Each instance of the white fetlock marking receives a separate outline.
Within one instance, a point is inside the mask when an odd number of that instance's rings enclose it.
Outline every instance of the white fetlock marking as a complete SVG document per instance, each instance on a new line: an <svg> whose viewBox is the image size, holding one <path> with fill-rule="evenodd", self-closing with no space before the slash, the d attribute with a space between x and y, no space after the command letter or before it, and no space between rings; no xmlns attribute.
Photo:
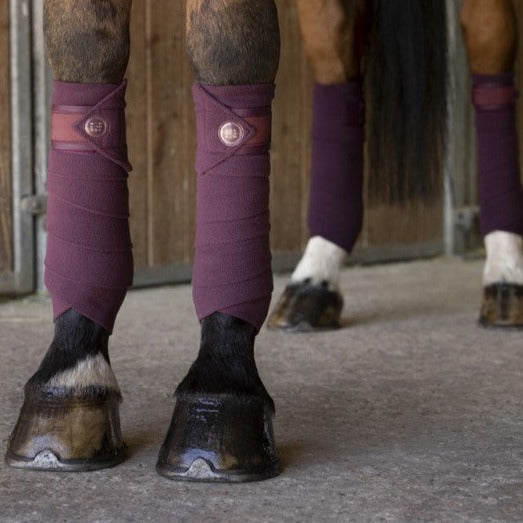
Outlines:
<svg viewBox="0 0 523 523"><path fill-rule="evenodd" d="M118 392L120 391L116 378L112 369L101 353L88 357L79 361L74 368L68 369L53 376L47 385L51 387L78 389L90 387L99 387Z"/></svg>
<svg viewBox="0 0 523 523"><path fill-rule="evenodd" d="M495 283L505 282L508 283L523 284L523 237L517 234L501 231L495 231L485 236L484 238L487 257L483 273L483 285L486 286Z"/></svg>
<svg viewBox="0 0 523 523"><path fill-rule="evenodd" d="M339 286L341 268L347 256L347 252L343 249L335 244L319 236L315 236L310 238L302 257L291 277L291 282L298 282L306 279L310 279L312 284L320 284L324 281L327 281L331 290L337 290Z"/></svg>

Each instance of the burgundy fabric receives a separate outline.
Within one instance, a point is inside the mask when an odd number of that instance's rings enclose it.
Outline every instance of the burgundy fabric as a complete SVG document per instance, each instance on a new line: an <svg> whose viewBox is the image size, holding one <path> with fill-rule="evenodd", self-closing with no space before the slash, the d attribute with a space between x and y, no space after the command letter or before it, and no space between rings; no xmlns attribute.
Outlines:
<svg viewBox="0 0 523 523"><path fill-rule="evenodd" d="M473 75L473 84L474 92L482 92L482 98L475 97L477 145L479 175L480 221L482 235L498 230L523 235L523 196L519 173L518 146L515 99L516 95L513 84L513 75L510 73L497 75ZM503 99L499 97L499 92L512 93Z"/></svg>
<svg viewBox="0 0 523 523"><path fill-rule="evenodd" d="M193 296L198 318L201 319L217 311L229 314L249 322L259 329L267 314L272 292L271 256L269 242L269 185L270 163L269 155L270 139L271 104L275 87L271 84L254 85L216 86L195 84L193 88L197 130L196 170L197 174L195 249L193 271ZM220 131L225 124L232 124L244 134L236 145L228 145L220 139Z"/></svg>
<svg viewBox="0 0 523 523"><path fill-rule="evenodd" d="M364 130L364 109L361 82L355 81L350 83L335 85L315 84L313 99L312 156L311 181L308 220L310 236L320 236L338 245L350 253L361 230L363 218L363 152Z"/></svg>
<svg viewBox="0 0 523 523"><path fill-rule="evenodd" d="M127 157L125 133L125 82L118 84L78 84L54 81L53 89L52 128L52 143L49 159L47 187L48 198L47 213L48 240L45 266L45 282L51 294L55 318L67 310L73 308L112 332L116 316L125 296L127 288L132 284L133 268L132 248L129 231L127 173L130 167ZM86 130L86 122L93 117L102 121L103 134L93 137ZM75 114L76 118L61 116Z"/></svg>
<svg viewBox="0 0 523 523"><path fill-rule="evenodd" d="M513 104L515 100L517 92L513 85L507 86L494 86L487 84L485 85L479 85L473 89L473 101L474 105L479 106L484 110L490 110L498 108L508 104Z"/></svg>

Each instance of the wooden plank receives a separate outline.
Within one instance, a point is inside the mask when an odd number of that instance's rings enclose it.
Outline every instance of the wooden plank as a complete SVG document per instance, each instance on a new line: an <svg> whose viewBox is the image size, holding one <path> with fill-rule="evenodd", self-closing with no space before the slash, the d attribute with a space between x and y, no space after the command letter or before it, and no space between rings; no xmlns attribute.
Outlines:
<svg viewBox="0 0 523 523"><path fill-rule="evenodd" d="M0 2L0 112L3 116L0 120L0 274L12 271L13 255L12 239L11 172L10 157L11 153L10 138L10 104L9 43L9 2Z"/></svg>
<svg viewBox="0 0 523 523"><path fill-rule="evenodd" d="M417 243L423 243L441 239L442 233L442 210L441 199L429 204L419 202L408 202L404 205L375 205L368 208L365 214L366 228L366 247L382 245Z"/></svg>
<svg viewBox="0 0 523 523"><path fill-rule="evenodd" d="M293 251L302 247L304 233L306 200L302 201L308 189L303 186L307 185L310 150L310 102L304 103L304 98L310 99L311 82L306 70L298 23L296 7L293 3L278 1L281 42L281 53L279 70L276 81L277 88L273 108L273 133L271 155L272 166L271 193L271 215L272 219L271 242L274 251Z"/></svg>
<svg viewBox="0 0 523 523"><path fill-rule="evenodd" d="M182 86L180 94L182 98L182 117L178 124L184 126L181 130L183 141L181 145L183 156L183 162L179 167L183 177L183 194L184 212L182 216L183 220L178 229L180 236L183 235L184 254L182 262L187 263L192 263L194 247L195 219L196 177L194 165L196 152L196 124L191 92L191 88L194 80L186 55L187 51L185 44L185 18L186 14L184 9L182 27L180 67L182 78ZM188 128L192 132L187 132Z"/></svg>
<svg viewBox="0 0 523 523"><path fill-rule="evenodd" d="M128 87L126 98L127 102L127 132L129 156L133 169L130 174L129 181L130 203L131 214L130 219L131 236L133 241L135 265L139 267L147 265L148 239L147 223L148 219L147 196L147 168L146 105L146 85L145 62L147 43L145 29L145 3L141 0L132 3L131 20L131 50L129 66L127 71Z"/></svg>
<svg viewBox="0 0 523 523"><path fill-rule="evenodd" d="M301 200L300 231L300 243L297 248L304 247L309 237L307 219L310 185L311 153L312 101L313 103L313 90L314 78L302 45L300 41L301 48L300 53L300 59L302 75L300 79L302 108L301 111L301 146L300 155L302 162L300 175L301 187L300 202Z"/></svg>
<svg viewBox="0 0 523 523"><path fill-rule="evenodd" d="M194 202L189 202L189 185L194 179L193 171L194 153L189 150L190 136L194 135L194 124L185 108L192 106L190 95L190 81L187 69L184 46L185 4L181 2L170 3L168 9L159 9L156 2L148 1L148 39L150 47L150 68L147 75L151 95L148 111L148 132L152 138L151 147L148 151L149 158L148 177L150 192L149 196L150 208L150 265L160 265L176 262L189 262L192 242L191 224L187 207L194 208Z"/></svg>

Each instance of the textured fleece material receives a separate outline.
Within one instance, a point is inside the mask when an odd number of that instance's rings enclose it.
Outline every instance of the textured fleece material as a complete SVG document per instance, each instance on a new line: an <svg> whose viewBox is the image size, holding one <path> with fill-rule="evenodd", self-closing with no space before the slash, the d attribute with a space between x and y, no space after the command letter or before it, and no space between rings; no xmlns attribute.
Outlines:
<svg viewBox="0 0 523 523"><path fill-rule="evenodd" d="M267 314L272 290L271 256L269 242L269 198L271 102L274 94L273 84L222 86L195 84L193 90L197 129L197 143L196 168L197 175L195 252L193 270L193 298L199 320L217 311L237 317L249 322L259 330Z"/></svg>
<svg viewBox="0 0 523 523"><path fill-rule="evenodd" d="M313 99L312 156L311 181L308 220L310 236L320 236L336 244L348 252L351 251L361 230L363 218L363 162L364 114L361 82L354 81L345 84L333 85L315 84Z"/></svg>
<svg viewBox="0 0 523 523"><path fill-rule="evenodd" d="M497 230L523 235L523 196L519 173L518 146L515 99L517 94L514 88L512 73L496 75L473 75L473 100L475 106L479 178L480 214L481 233L485 235Z"/></svg>
<svg viewBox="0 0 523 523"><path fill-rule="evenodd" d="M115 319L133 277L133 262L128 220L129 213L128 204L127 172L131 168L127 159L125 128L124 101L126 84L80 84L55 81L52 100L51 139L47 186L48 199L47 214L48 235L45 274L45 282L51 294L55 319L71 307L101 325L111 333Z"/></svg>

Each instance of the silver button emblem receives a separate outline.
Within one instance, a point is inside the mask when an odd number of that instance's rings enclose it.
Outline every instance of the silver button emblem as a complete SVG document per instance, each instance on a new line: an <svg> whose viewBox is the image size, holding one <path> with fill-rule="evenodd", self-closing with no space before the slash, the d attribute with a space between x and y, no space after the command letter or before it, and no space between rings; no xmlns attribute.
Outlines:
<svg viewBox="0 0 523 523"><path fill-rule="evenodd" d="M98 117L91 117L85 122L84 129L87 134L92 137L96 138L101 137L105 135L107 131L107 123L104 118Z"/></svg>
<svg viewBox="0 0 523 523"><path fill-rule="evenodd" d="M220 141L225 145L229 147L235 146L241 143L244 137L245 133L244 129L240 124L233 122L226 122L221 125L218 133Z"/></svg>

